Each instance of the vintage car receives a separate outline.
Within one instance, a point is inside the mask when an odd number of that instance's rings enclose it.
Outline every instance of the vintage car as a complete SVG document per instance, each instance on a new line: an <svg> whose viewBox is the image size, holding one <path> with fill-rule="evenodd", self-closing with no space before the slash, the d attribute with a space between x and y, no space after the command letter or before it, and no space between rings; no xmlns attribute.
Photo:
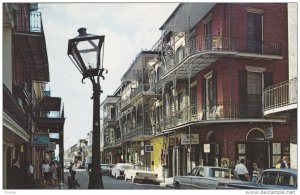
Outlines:
<svg viewBox="0 0 300 195"><path fill-rule="evenodd" d="M225 189L228 183L233 182L237 183L242 181L241 180L236 173L233 169L220 167L202 166L197 166L192 169L192 171L185 176L175 176L173 179L173 184L175 188L176 189L183 188L194 189L192 188L207 189Z"/></svg>
<svg viewBox="0 0 300 195"><path fill-rule="evenodd" d="M102 175L111 175L111 173L112 169L110 164L102 164L101 162L101 171Z"/></svg>
<svg viewBox="0 0 300 195"><path fill-rule="evenodd" d="M254 183L250 182L246 182L232 183L228 184L226 188L233 189L271 189L296 190L297 188L297 169L277 169L271 168L273 169L268 169L264 170L258 180Z"/></svg>
<svg viewBox="0 0 300 195"><path fill-rule="evenodd" d="M131 164L121 163L117 163L115 167L113 167L111 172L111 176L117 178L115 179L124 178L124 171L131 168L132 166Z"/></svg>
<svg viewBox="0 0 300 195"><path fill-rule="evenodd" d="M157 184L161 183L160 182L160 180L158 180L158 174L152 171L150 171L150 167L148 166L138 165L134 165L129 169L125 170L124 176L125 181L128 180L129 180L134 183L134 182L138 181L145 182L151 182Z"/></svg>

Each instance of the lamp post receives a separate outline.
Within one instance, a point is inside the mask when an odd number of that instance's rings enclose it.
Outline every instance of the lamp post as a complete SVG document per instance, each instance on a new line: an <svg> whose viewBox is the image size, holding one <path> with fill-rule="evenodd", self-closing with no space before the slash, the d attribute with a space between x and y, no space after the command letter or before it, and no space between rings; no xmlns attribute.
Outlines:
<svg viewBox="0 0 300 195"><path fill-rule="evenodd" d="M92 164L91 171L89 174L89 180L88 189L104 189L102 178L100 163L100 96L102 92L100 84L100 77L104 80L103 72L107 73L107 70L103 68L103 57L104 51L103 47L104 41L104 36L101 36L89 34L86 33L86 28L78 28L79 36L69 40L68 45L68 55L71 60L83 76L82 81L87 78L91 80L93 87L93 126L92 149Z"/></svg>

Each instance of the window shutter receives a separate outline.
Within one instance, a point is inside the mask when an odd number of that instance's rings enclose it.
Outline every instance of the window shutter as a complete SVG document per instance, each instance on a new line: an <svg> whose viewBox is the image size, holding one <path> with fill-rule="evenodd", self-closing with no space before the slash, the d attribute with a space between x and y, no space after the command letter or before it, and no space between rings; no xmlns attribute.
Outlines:
<svg viewBox="0 0 300 195"><path fill-rule="evenodd" d="M273 83L273 73L271 72L264 72L264 88L266 88L272 85Z"/></svg>
<svg viewBox="0 0 300 195"><path fill-rule="evenodd" d="M212 91L213 95L212 99L213 97L213 105L211 106L217 106L217 76L215 71L212 76L212 77L213 93Z"/></svg>
<svg viewBox="0 0 300 195"><path fill-rule="evenodd" d="M240 118L245 118L247 115L247 70L240 70L239 73L239 95L240 103L239 101L240 109L239 107L240 113Z"/></svg>
<svg viewBox="0 0 300 195"><path fill-rule="evenodd" d="M202 109L203 117L205 120L206 112L206 80L204 77L202 80Z"/></svg>

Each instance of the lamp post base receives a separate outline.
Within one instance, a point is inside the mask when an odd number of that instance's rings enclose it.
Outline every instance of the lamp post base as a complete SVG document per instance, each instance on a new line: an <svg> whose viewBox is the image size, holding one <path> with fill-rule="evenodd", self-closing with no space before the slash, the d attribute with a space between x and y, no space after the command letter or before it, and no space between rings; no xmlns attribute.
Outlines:
<svg viewBox="0 0 300 195"><path fill-rule="evenodd" d="M103 183L102 180L102 175L99 171L99 173L95 173L91 171L90 173L89 171L89 180L88 189L104 189Z"/></svg>

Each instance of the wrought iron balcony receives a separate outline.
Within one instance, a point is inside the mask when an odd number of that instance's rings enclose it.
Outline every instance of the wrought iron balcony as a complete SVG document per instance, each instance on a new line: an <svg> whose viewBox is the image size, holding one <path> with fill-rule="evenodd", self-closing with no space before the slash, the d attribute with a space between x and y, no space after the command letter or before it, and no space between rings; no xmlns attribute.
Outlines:
<svg viewBox="0 0 300 195"><path fill-rule="evenodd" d="M233 103L220 102L215 106L207 106L200 111L197 109L197 105L190 106L168 115L164 116L161 121L159 125L164 129L178 126L189 122L196 121L220 120L235 119L258 119L263 118L262 109L262 103L252 103L248 102L247 104Z"/></svg>
<svg viewBox="0 0 300 195"><path fill-rule="evenodd" d="M270 86L264 90L264 110L265 114L274 109L284 108L284 107L293 105L297 106L297 95L298 97L297 88L297 77L290 80L279 83L272 86ZM288 108L286 109L290 109L292 107Z"/></svg>

